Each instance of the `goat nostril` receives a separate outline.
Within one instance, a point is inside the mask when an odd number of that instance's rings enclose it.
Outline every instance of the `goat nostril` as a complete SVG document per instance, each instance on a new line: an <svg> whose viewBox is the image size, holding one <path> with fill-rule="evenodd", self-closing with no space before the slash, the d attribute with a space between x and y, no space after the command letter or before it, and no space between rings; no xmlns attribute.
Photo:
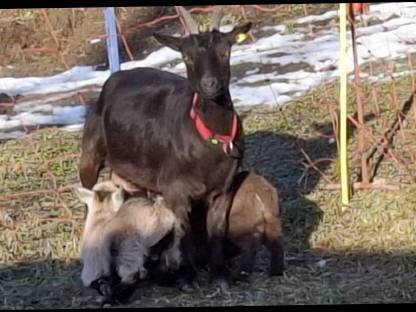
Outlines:
<svg viewBox="0 0 416 312"><path fill-rule="evenodd" d="M217 87L218 83L217 79L213 78L203 78L202 80L202 84L204 88L211 89L215 89Z"/></svg>

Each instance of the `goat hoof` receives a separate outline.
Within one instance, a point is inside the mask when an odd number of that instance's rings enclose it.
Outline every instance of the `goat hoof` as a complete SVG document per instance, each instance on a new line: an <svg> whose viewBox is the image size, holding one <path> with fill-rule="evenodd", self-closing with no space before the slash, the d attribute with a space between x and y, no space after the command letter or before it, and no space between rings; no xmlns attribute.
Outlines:
<svg viewBox="0 0 416 312"><path fill-rule="evenodd" d="M249 273L243 270L242 271L241 270L239 274L240 276L241 277L245 278L248 277L250 274Z"/></svg>
<svg viewBox="0 0 416 312"><path fill-rule="evenodd" d="M100 308L108 308L112 307L115 303L113 299L110 297L104 297L100 304Z"/></svg>
<svg viewBox="0 0 416 312"><path fill-rule="evenodd" d="M228 280L223 278L217 278L219 279L215 279L212 284L213 284L214 287L220 290L221 293L225 293L229 292L230 286L230 284Z"/></svg>
<svg viewBox="0 0 416 312"><path fill-rule="evenodd" d="M234 277L236 281L245 283L249 283L250 281L250 274L244 271L243 271L239 272L239 273L234 276L236 277Z"/></svg>
<svg viewBox="0 0 416 312"><path fill-rule="evenodd" d="M191 281L180 280L178 283L179 290L180 290L187 293L193 292L196 289L200 287L196 281L189 282Z"/></svg>
<svg viewBox="0 0 416 312"><path fill-rule="evenodd" d="M112 291L111 286L107 284L102 284L104 285L100 285L100 292L101 292L103 296L107 297L111 297L112 295Z"/></svg>
<svg viewBox="0 0 416 312"><path fill-rule="evenodd" d="M91 287L97 290L100 295L106 297L111 297L112 295L112 288L111 288L109 280L105 278L101 278L91 283Z"/></svg>
<svg viewBox="0 0 416 312"><path fill-rule="evenodd" d="M135 292L136 288L134 284L131 284L121 283L117 285L116 285L114 289L113 296L114 300L118 303L123 304L127 303L134 292Z"/></svg>
<svg viewBox="0 0 416 312"><path fill-rule="evenodd" d="M271 276L283 276L283 271L272 271L268 274Z"/></svg>
<svg viewBox="0 0 416 312"><path fill-rule="evenodd" d="M196 289L200 290L200 287L199 282L195 281L193 283L193 287Z"/></svg>
<svg viewBox="0 0 416 312"><path fill-rule="evenodd" d="M283 271L285 271L281 268L277 268L279 269L271 269L269 272L269 276L273 277L274 276L283 276Z"/></svg>
<svg viewBox="0 0 416 312"><path fill-rule="evenodd" d="M188 283L184 283L184 284L179 285L179 290L182 291L186 293L190 293L194 291L194 289L192 285Z"/></svg>

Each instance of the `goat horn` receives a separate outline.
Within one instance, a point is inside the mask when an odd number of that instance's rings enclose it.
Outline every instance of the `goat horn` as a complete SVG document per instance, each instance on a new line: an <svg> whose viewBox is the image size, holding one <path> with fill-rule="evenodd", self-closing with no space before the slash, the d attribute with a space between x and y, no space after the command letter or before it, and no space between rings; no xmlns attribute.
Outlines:
<svg viewBox="0 0 416 312"><path fill-rule="evenodd" d="M216 6L213 11L212 15L211 30L218 29L219 31L221 21L222 19L222 6Z"/></svg>
<svg viewBox="0 0 416 312"><path fill-rule="evenodd" d="M182 6L176 6L177 10L178 10L179 14L183 19L187 28L188 28L190 34L197 34L198 32L198 26L194 19L192 17L190 13Z"/></svg>

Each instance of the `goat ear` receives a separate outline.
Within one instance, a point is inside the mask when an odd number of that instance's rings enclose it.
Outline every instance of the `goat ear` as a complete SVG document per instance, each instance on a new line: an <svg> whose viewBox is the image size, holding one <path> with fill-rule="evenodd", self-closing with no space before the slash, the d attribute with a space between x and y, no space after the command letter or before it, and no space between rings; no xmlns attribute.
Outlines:
<svg viewBox="0 0 416 312"><path fill-rule="evenodd" d="M233 30L228 33L227 34L228 38L231 43L232 44L239 43L245 40L247 34L252 26L252 22L247 22L247 23L236 25Z"/></svg>
<svg viewBox="0 0 416 312"><path fill-rule="evenodd" d="M117 212L120 208L124 202L124 192L123 188L119 187L118 186L117 191L115 191L112 195L112 200L114 204L114 212Z"/></svg>
<svg viewBox="0 0 416 312"><path fill-rule="evenodd" d="M178 37L176 37L154 33L153 35L157 41L163 45L164 45L171 48L176 51L180 51L180 50L182 43L182 39Z"/></svg>
<svg viewBox="0 0 416 312"><path fill-rule="evenodd" d="M77 195L79 199L89 207L91 206L94 196L94 192L88 189L81 187L75 187L74 190L75 194Z"/></svg>

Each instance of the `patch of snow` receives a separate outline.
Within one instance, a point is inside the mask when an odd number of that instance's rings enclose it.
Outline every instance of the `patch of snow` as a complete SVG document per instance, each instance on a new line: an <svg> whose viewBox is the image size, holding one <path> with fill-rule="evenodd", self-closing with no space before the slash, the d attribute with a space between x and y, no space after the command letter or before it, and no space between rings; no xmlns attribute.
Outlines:
<svg viewBox="0 0 416 312"><path fill-rule="evenodd" d="M94 38L96 39L92 39L88 42L91 44L96 44L102 41L102 39L98 38Z"/></svg>
<svg viewBox="0 0 416 312"><path fill-rule="evenodd" d="M313 34L307 28L295 27L294 33L286 34L286 25L267 26L262 29L273 32L270 36L258 38L256 42L248 42L233 46L230 63L232 72L234 66L243 64L255 69L246 71L243 77L232 77L230 91L236 105L282 105L325 82L331 81L338 78L338 29L332 28L329 23ZM14 107L18 116L6 117L0 116L0 130L7 132L20 125L55 124L63 125L82 124L85 113L84 108L79 106L56 107L52 104L66 95L53 94L57 92L75 92L80 88L94 85L99 89L108 78L111 72L97 70L92 66L76 66L60 74L44 77L32 77L18 78L8 77L0 78L0 91L11 95L52 94L48 99L27 101ZM416 52L416 3L382 3L380 4L370 4L370 15L364 18L373 20L374 25L367 27L357 27L357 37L358 63L362 65L370 61L384 61L404 58L409 53ZM162 47L141 60L122 63L121 70L127 70L139 67L150 67L157 68L185 76L186 69L179 53L167 47ZM297 24L313 23L337 19L338 10L333 10L320 15L315 15L296 19ZM353 70L353 61L350 34L348 51L349 57L348 68L350 74ZM273 73L262 73L258 64L274 65ZM390 78L383 75L378 77L367 77L371 82ZM220 31L229 32L234 25L223 25ZM285 65L285 73L280 73L279 68ZM292 66L300 64L307 70L299 70L299 66ZM362 72L361 77L365 78L366 74ZM402 70L403 76L407 72Z"/></svg>
<svg viewBox="0 0 416 312"><path fill-rule="evenodd" d="M338 11L329 11L319 15L312 15L296 19L296 23L300 24L318 22L328 20L338 16Z"/></svg>
<svg viewBox="0 0 416 312"><path fill-rule="evenodd" d="M17 139L24 136L25 134L25 132L23 131L11 131L9 132L0 132L0 140L4 140Z"/></svg>
<svg viewBox="0 0 416 312"><path fill-rule="evenodd" d="M246 71L245 74L247 75L251 75L256 73L260 71L260 69L258 68L254 68L256 69Z"/></svg>
<svg viewBox="0 0 416 312"><path fill-rule="evenodd" d="M233 31L233 29L235 25L227 24L229 25L221 25L220 27L220 31L223 32L230 32L232 29Z"/></svg>
<svg viewBox="0 0 416 312"><path fill-rule="evenodd" d="M84 121L86 110L84 106L66 106L62 107L53 107L51 114L45 114L37 112L22 112L17 115L8 117L3 114L0 120L0 130L4 129L4 130L21 126L51 125L70 125L75 123L79 123Z"/></svg>
<svg viewBox="0 0 416 312"><path fill-rule="evenodd" d="M278 25L274 26L266 26L262 27L262 30L265 31L274 31L279 33L283 33L286 32L287 28L287 26L285 25Z"/></svg>
<svg viewBox="0 0 416 312"><path fill-rule="evenodd" d="M84 123L77 123L79 124L75 124L62 127L63 130L70 132L79 131L83 129L84 125Z"/></svg>

